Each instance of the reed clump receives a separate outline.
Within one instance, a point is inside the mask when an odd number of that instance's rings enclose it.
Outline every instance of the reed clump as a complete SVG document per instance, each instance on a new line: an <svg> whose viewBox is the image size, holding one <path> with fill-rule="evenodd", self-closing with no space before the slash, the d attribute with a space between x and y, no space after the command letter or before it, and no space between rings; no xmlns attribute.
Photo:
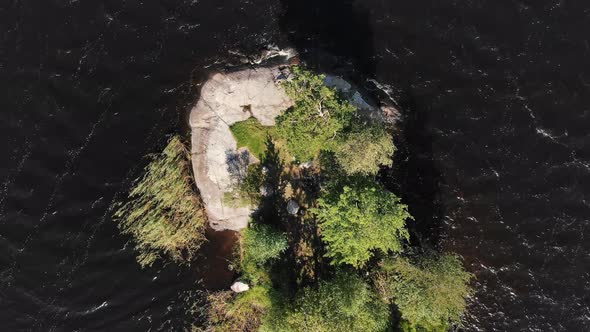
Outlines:
<svg viewBox="0 0 590 332"><path fill-rule="evenodd" d="M124 203L118 203L115 210L114 217L122 234L130 234L138 253L137 260L142 267L150 266L160 258L168 258L176 263L185 264L189 263L205 240L204 233L207 221L205 215L202 202L195 188L190 166L190 154L180 137L174 136L169 141L162 153L155 154L150 156L151 161L146 167L142 176L136 180L133 187Z"/></svg>

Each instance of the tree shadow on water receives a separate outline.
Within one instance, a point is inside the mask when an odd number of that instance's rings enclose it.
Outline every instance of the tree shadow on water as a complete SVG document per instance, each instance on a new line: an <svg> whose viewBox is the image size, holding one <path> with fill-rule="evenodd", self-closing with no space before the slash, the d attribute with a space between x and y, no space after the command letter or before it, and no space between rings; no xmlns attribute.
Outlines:
<svg viewBox="0 0 590 332"><path fill-rule="evenodd" d="M358 82L364 76L372 76L375 70L374 59L373 33L369 20L368 9L362 6L362 1L344 0L327 0L323 1L311 0L281 0L284 10L284 14L280 22L281 28L288 36L290 41L296 48L302 60L315 69L353 76Z"/></svg>
<svg viewBox="0 0 590 332"><path fill-rule="evenodd" d="M377 62L374 27L375 23L371 21L371 10L365 1L347 0L281 0L284 10L284 14L281 20L281 27L300 54L300 58L313 69L330 72L348 78L361 87L368 78L377 78L379 73L376 73ZM425 105L418 105L417 99L408 87L397 106L404 110L404 120L401 124L395 139L397 149L393 167L381 172L380 179L388 189L400 195L416 220L408 222L412 235L412 244L423 244L438 248L442 234L444 213L440 203L439 188L441 175L435 164L432 146L432 136L429 132L428 125L430 109ZM374 88L370 86L367 90Z"/></svg>
<svg viewBox="0 0 590 332"><path fill-rule="evenodd" d="M418 107L415 98L408 93L403 106L406 111L406 115L395 138L396 151L392 168L382 171L380 175L381 180L389 190L401 194L403 203L407 204L410 212L416 220L407 222L411 233L411 242L415 245L423 245L440 250L441 240L443 233L443 219L444 213L440 197L441 174L435 163L433 151L433 136L429 127L430 114L428 108Z"/></svg>

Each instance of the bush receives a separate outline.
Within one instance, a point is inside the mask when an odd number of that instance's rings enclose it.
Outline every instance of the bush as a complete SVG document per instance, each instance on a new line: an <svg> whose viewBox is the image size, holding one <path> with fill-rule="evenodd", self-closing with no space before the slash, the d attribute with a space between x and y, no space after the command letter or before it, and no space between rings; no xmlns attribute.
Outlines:
<svg viewBox="0 0 590 332"><path fill-rule="evenodd" d="M311 331L315 332L350 331L385 331L389 324L389 311L387 305L379 300L366 283L355 275L341 272L337 274L333 280L320 282L317 287L307 287L299 292L293 304L285 307L282 316L278 311L274 312L275 316L268 317L260 331L287 331L300 332Z"/></svg>
<svg viewBox="0 0 590 332"><path fill-rule="evenodd" d="M261 274L265 274L265 270L261 267L268 262L279 257L281 253L285 251L287 247L287 241L286 236L267 225L259 224L251 224L251 226L243 231L243 255L241 264L243 274L255 283L259 279Z"/></svg>
<svg viewBox="0 0 590 332"><path fill-rule="evenodd" d="M241 178L236 177L236 189L229 192L225 192L223 198L223 203L231 207L240 207L255 206L259 204L262 197L261 192L261 187L264 185L265 177L263 170L263 166L259 164L252 164L247 166L245 173Z"/></svg>
<svg viewBox="0 0 590 332"><path fill-rule="evenodd" d="M260 202L261 196L261 187L264 183L265 178L263 170L263 166L260 164L254 164L249 166L246 176L243 180L239 185L238 191L240 192L241 196L249 200L252 205L256 205Z"/></svg>
<svg viewBox="0 0 590 332"><path fill-rule="evenodd" d="M345 186L341 191L329 192L323 195L318 201L317 207L313 211L316 215L320 225L322 239L327 245L327 256L332 258L332 264L349 264L356 268L363 267L371 257L374 250L401 252L403 240L407 240L409 235L405 227L407 219L412 218L407 209L407 205L401 204L399 198L379 185L371 183L361 183L353 187Z"/></svg>
<svg viewBox="0 0 590 332"><path fill-rule="evenodd" d="M374 277L374 283L383 300L393 303L398 307L403 319L407 321L406 328L413 327L417 330L439 330L445 327L449 323L459 323L466 306L466 297L471 294L472 290L468 284L473 275L464 270L461 260L457 255L446 254L439 257L419 257L414 265L407 259L402 257L387 260L381 264L381 269Z"/></svg>
<svg viewBox="0 0 590 332"><path fill-rule="evenodd" d="M122 233L131 235L135 243L135 248L139 253L137 259L142 267L151 266L155 261L163 256L169 258L178 263L189 263L205 239L204 234L206 220L200 199L194 189L188 151L178 136L173 136L162 153L153 155L149 164L145 169L144 175L137 180L129 194L127 202L123 204L119 203L113 217Z"/></svg>
<svg viewBox="0 0 590 332"><path fill-rule="evenodd" d="M294 105L277 118L277 135L286 142L288 151L299 161L306 161L316 157L321 150L330 150L335 148L338 136L344 128L348 126L356 109L348 102L340 99L335 90L327 87L323 84L324 77L302 69L298 67L293 67L294 79L283 83L285 91L294 100Z"/></svg>
<svg viewBox="0 0 590 332"><path fill-rule="evenodd" d="M335 150L336 157L343 170L349 175L359 174L362 175L371 175L376 174L379 170L379 166L392 166L392 159L395 149L392 136L386 132L382 125L373 124L368 126L357 125L360 126L344 136Z"/></svg>
<svg viewBox="0 0 590 332"><path fill-rule="evenodd" d="M244 332L257 331L267 310L272 306L271 302L270 291L267 287L261 286L255 286L248 291L240 294L235 294L230 291L224 291L210 294L208 297L209 302L208 315L209 330L220 332Z"/></svg>

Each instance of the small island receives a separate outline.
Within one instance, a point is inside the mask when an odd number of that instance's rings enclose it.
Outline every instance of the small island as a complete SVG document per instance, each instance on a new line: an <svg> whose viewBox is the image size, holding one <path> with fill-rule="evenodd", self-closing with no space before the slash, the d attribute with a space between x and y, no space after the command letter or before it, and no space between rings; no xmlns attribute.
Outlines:
<svg viewBox="0 0 590 332"><path fill-rule="evenodd" d="M136 245L139 264L149 266L160 259L188 265L205 239L204 230L208 225L217 230L229 229L241 232L231 265L237 277L230 289L209 292L204 326L193 328L197 331L445 331L460 324L471 289L472 275L464 270L461 258L452 253L443 253L413 243L407 224L414 222L403 201L379 181L380 170L393 166L394 136L397 115L390 108L377 106L342 78L314 73L301 66L284 66L252 68L214 75L203 85L200 98L190 115L191 137L190 155L182 139L173 137L162 154L156 155L130 193L128 200L117 207L115 217L123 233L130 234Z"/></svg>

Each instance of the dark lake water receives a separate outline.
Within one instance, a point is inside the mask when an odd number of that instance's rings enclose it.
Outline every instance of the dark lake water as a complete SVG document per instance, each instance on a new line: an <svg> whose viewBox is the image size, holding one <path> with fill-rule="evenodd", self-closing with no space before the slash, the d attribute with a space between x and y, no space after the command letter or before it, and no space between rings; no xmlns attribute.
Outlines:
<svg viewBox="0 0 590 332"><path fill-rule="evenodd" d="M296 47L304 61L318 68L347 74L358 84L403 108L405 119L391 184L410 206L419 226L441 225L423 240L460 253L478 279L464 329L470 331L590 331L590 39L590 4L583 1L512 1L272 0L114 1L4 0L0 2L0 264L0 318L2 331L179 331L193 320L189 305L202 299L200 277L217 263L201 260L186 270L170 265L141 270L125 237L119 235L107 209L113 200L123 195L146 162L145 155L162 149L168 134L186 132L186 116L207 73L239 61L239 54L253 55L269 45Z"/></svg>

